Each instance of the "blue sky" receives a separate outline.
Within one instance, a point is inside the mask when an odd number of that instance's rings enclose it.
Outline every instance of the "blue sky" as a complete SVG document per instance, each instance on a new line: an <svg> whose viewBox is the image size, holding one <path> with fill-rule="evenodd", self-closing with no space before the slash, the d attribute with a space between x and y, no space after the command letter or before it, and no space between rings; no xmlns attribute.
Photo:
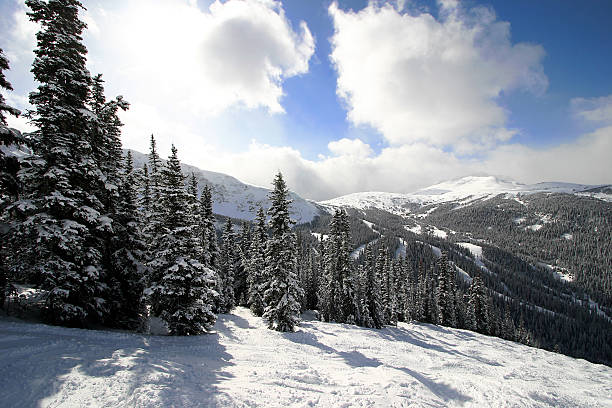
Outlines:
<svg viewBox="0 0 612 408"><path fill-rule="evenodd" d="M175 142L184 161L205 169L225 172L253 184L268 185L277 169L283 171L292 189L308 198L323 199L363 190L409 192L446 179L476 174L494 174L524 182L565 181L594 184L612 182L612 78L612 24L612 2L601 0L584 1L398 1L388 2L309 0L148 0L90 0L82 17L90 27L83 37L89 50L89 71L105 74L108 97L122 93L133 106L124 116L124 146L146 152L149 134L155 133L163 153ZM0 45L9 57L12 68L6 75L16 89L7 99L22 110L27 108L27 94L35 86L29 72L37 27L28 22L22 0L6 0L0 3ZM29 130L23 118L12 122L13 127Z"/></svg>

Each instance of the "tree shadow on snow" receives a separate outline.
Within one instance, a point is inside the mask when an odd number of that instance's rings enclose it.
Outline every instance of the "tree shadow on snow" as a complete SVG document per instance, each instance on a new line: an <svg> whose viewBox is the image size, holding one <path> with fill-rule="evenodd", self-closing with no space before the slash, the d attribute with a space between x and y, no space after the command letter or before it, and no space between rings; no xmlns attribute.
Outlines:
<svg viewBox="0 0 612 408"><path fill-rule="evenodd" d="M476 355L463 353L457 349L458 345L430 336L423 335L419 333L400 327L386 327L380 330L375 330L372 332L383 338L394 341L406 342L425 349L473 360L492 366L502 366L498 362L489 360ZM455 333L442 328L441 331L455 336ZM437 327L432 325L430 327Z"/></svg>
<svg viewBox="0 0 612 408"><path fill-rule="evenodd" d="M303 331L299 331L292 333L282 333L284 338L297 344L309 345L319 349L325 353L330 354L332 358L338 357L344 360L346 364L354 368L363 367L377 367L382 364L379 360L368 357L356 350L350 351L351 352L338 351L331 347L320 342L314 333Z"/></svg>
<svg viewBox="0 0 612 408"><path fill-rule="evenodd" d="M451 401L462 404L473 399L472 398L461 393L449 385L442 383L438 383L419 373L410 369L403 367L391 367L408 374L428 388L433 394L447 402Z"/></svg>
<svg viewBox="0 0 612 408"><path fill-rule="evenodd" d="M59 402L71 404L86 404L88 396L92 403L102 405L112 400L116 405L213 406L226 404L230 397L219 390L218 384L230 376L223 368L231 365L231 357L220 343L218 334L184 337L172 337L141 335L137 334L51 327L43 325L26 325L19 323L2 332L2 355L0 363L6 358L3 370L5 377L0 392L0 400L4 406L39 406L44 402L53 406Z"/></svg>

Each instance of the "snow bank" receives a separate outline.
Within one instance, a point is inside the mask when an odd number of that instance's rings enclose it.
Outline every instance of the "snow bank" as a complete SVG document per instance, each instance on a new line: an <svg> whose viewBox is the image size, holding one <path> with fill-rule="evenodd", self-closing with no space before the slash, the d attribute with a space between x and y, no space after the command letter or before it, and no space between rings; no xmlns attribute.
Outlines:
<svg viewBox="0 0 612 408"><path fill-rule="evenodd" d="M253 317L247 309L239 308L231 315L221 315L212 335L187 337L168 337L71 329L0 319L0 365L3 369L3 383L0 389L0 400L3 406L66 407L70 406L209 407L261 406L266 407L350 407L432 406L495 407L508 406L609 407L612 393L612 368L470 332L421 324L401 324L381 330L365 329L347 325L305 321L296 333L280 333L267 330L260 318Z"/></svg>

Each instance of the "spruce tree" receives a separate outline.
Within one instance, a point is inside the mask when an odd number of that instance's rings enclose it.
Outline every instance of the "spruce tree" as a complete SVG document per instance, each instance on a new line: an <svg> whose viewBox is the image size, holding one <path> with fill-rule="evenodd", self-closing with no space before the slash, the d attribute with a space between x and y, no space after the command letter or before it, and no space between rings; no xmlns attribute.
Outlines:
<svg viewBox="0 0 612 408"><path fill-rule="evenodd" d="M249 249L251 241L251 228L249 222L243 222L239 242L235 245L236 261L234 283L234 293L237 305L242 306L248 306L248 286L247 282L248 278L248 263L250 259Z"/></svg>
<svg viewBox="0 0 612 408"><path fill-rule="evenodd" d="M0 217L3 217L2 213L7 206L18 198L19 190L19 183L17 178L17 174L20 167L19 160L15 157L9 156L5 154L3 149L0 148ZM6 112L14 116L20 116L20 111L8 105L0 92L0 146L6 146L23 144L25 141L20 132L14 129L8 128L4 113ZM0 88L10 91L13 89L11 85L5 78L3 71L9 69L9 64L0 47Z"/></svg>
<svg viewBox="0 0 612 408"><path fill-rule="evenodd" d="M218 272L219 276L219 285L217 290L220 294L221 303L220 304L220 313L228 313L236 306L236 302L234 288L234 282L237 262L239 261L237 257L235 238L232 221L228 218L223 232L221 249L220 251Z"/></svg>
<svg viewBox="0 0 612 408"><path fill-rule="evenodd" d="M473 279L469 289L468 314L468 320L470 328L475 331L482 333L488 333L489 321L488 323L487 297L484 285L480 276L475 276Z"/></svg>
<svg viewBox="0 0 612 408"><path fill-rule="evenodd" d="M298 300L302 297L302 290L299 286L296 270L296 258L295 235L291 231L291 222L289 212L290 201L288 197L289 193L280 171L273 181L274 188L270 195L271 206L268 212L270 216L269 224L271 235L266 244L266 269L265 274L268 280L266 284L264 293L265 311L263 317L267 320L269 328L279 331L293 331L299 320L300 305Z"/></svg>
<svg viewBox="0 0 612 408"><path fill-rule="evenodd" d="M455 309L454 304L455 300L454 281L454 270L449 265L446 251L441 253L443 254L438 261L438 284L436 292L436 303L438 314L438 324L445 326L455 326Z"/></svg>
<svg viewBox="0 0 612 408"><path fill-rule="evenodd" d="M35 79L39 84L38 89L30 94L30 102L36 109L28 114L37 128L31 139L36 154L29 159L29 168L22 173L22 182L27 188L22 202L16 205L23 222L17 235L21 242L18 258L21 265L25 265L32 273L30 277L39 281L49 292L46 302L45 317L51 323L82 326L88 321L102 321L109 310L106 300L99 296L105 292L105 272L102 266L102 252L105 247L98 234L113 228L109 218L103 215L105 210L98 194L104 190L104 178L94 157L88 131L88 119L92 114L86 107L91 79L85 65L87 51L82 42L81 34L86 25L79 20L78 13L82 6L77 0L27 0L26 4L31 10L28 15L32 21L40 25L32 70Z"/></svg>
<svg viewBox="0 0 612 408"><path fill-rule="evenodd" d="M258 210L254 229L251 238L251 242L249 250L250 256L248 260L247 274L248 276L247 281L249 293L248 298L248 303L250 308L254 315L258 316L262 316L265 308L264 297L264 291L267 278L265 275L265 248L267 239L266 228L266 221L264 212L261 205Z"/></svg>
<svg viewBox="0 0 612 408"><path fill-rule="evenodd" d="M152 270L150 286L147 291L151 298L153 313L161 317L168 325L170 335L190 335L203 333L212 327L216 318L212 310L215 296L216 273L203 265L200 260L201 251L200 242L195 222L189 207L189 198L184 186L184 177L181 171L176 148L172 145L172 153L161 172L160 185L160 194L162 209L161 235L155 246L154 259L149 263Z"/></svg>
<svg viewBox="0 0 612 408"><path fill-rule="evenodd" d="M4 71L9 69L9 62L4 53L0 47L0 88L1 88L7 91L13 91L12 85L5 79ZM3 95L0 92L0 126L8 126L6 121L5 112L11 115L15 116L19 116L21 112L17 109L8 105L5 100ZM0 139L0 144L10 144L5 142L4 138Z"/></svg>
<svg viewBox="0 0 612 408"><path fill-rule="evenodd" d="M141 225L139 217L137 190L137 176L133 166L132 153L128 151L121 177L118 193L119 198L114 225L114 235L111 243L112 255L112 263L110 285L110 291L112 300L110 317L113 321L113 325L137 330L144 331L147 314L144 290L147 286L146 257L146 245L141 232Z"/></svg>
<svg viewBox="0 0 612 408"><path fill-rule="evenodd" d="M364 291L366 294L366 302L372 323L372 327L378 328L382 328L385 324L381 293L380 290L380 278L377 267L378 263L375 261L372 253L372 249L370 245L366 245L365 252L365 257L366 261L365 265L366 281Z"/></svg>

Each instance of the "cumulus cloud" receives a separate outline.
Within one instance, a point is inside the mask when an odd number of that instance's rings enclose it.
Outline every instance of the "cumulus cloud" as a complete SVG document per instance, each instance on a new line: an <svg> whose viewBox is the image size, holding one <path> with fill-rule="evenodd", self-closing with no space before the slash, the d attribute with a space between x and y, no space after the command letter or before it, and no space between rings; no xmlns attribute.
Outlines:
<svg viewBox="0 0 612 408"><path fill-rule="evenodd" d="M305 22L300 23L299 33L294 31L279 2L262 0L230 0L225 2L215 1L206 12L201 10L192 2L164 0L134 0L136 1L104 3L103 7L91 7L89 11L90 21L95 21L96 31L102 35L103 41L95 42L90 38L92 54L105 56L92 62L92 69L103 72L119 84L126 94L133 93L146 100L166 100L180 110L199 115L215 115L237 103L250 108L263 107L272 112L282 112L283 79L307 72L309 60L314 52L314 40Z"/></svg>
<svg viewBox="0 0 612 408"><path fill-rule="evenodd" d="M359 139L352 139L344 138L339 140L330 142L328 145L328 149L334 154L338 156L350 156L360 158L365 158L372 155L373 151L370 146Z"/></svg>
<svg viewBox="0 0 612 408"><path fill-rule="evenodd" d="M391 144L422 142L437 146L450 146L462 151L479 146L489 147L500 141L507 141L515 132L505 128L507 113L496 99L503 93L520 89L540 94L547 88L547 80L541 63L544 53L542 46L511 42L509 23L497 21L494 12L487 8L464 9L455 1L444 1L439 4L440 11L438 20L428 13L411 14L399 11L390 4L380 6L374 1L359 12L343 11L334 3L328 8L335 25L331 58L338 74L337 93L346 102L349 119L356 124L368 124L379 130Z"/></svg>

